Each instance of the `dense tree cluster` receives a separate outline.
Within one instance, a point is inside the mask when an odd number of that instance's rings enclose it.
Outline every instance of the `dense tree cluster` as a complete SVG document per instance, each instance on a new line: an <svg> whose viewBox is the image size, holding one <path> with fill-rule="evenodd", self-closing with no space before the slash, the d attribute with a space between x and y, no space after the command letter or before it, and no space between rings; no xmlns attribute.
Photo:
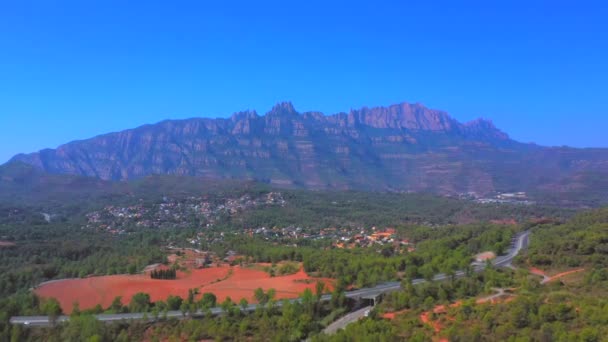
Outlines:
<svg viewBox="0 0 608 342"><path fill-rule="evenodd" d="M153 279L172 280L176 279L177 275L177 271L173 268L168 268L170 269L164 269L154 270L150 273L150 277Z"/></svg>
<svg viewBox="0 0 608 342"><path fill-rule="evenodd" d="M152 234L136 233L127 238L121 239L103 234L92 234L59 223L28 226L0 226L0 235L10 235L17 246L9 248L0 248L0 296L7 296L20 290L33 287L44 281L52 279L83 277L91 275L124 274L134 274L150 264L166 262L166 255L159 249L159 243Z"/></svg>
<svg viewBox="0 0 608 342"><path fill-rule="evenodd" d="M579 214L565 224L548 224L539 226L534 229L534 238L531 242L527 257L531 263L540 267L563 268L589 265L600 268L608 266L608 208Z"/></svg>

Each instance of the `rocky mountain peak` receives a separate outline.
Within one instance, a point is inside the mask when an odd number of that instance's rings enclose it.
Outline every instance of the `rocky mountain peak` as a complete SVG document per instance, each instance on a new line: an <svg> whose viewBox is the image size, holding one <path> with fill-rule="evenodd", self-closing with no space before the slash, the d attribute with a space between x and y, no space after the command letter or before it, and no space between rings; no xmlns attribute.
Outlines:
<svg viewBox="0 0 608 342"><path fill-rule="evenodd" d="M253 179L281 186L298 186L317 189L342 188L389 189L403 191L433 191L450 194L471 191L486 193L503 189L507 190L532 188L546 181L557 182L564 173L564 164L573 172L580 170L605 170L608 151L557 150L523 144L511 140L489 120L481 119L462 124L443 111L428 108L420 104L402 103L388 106L368 107L330 115L317 112L298 113L291 102L277 103L266 115L259 115L254 111L239 112L227 119L196 118L184 120L171 120L65 144L58 148L14 156L13 161L20 161L48 173L90 176L106 180L128 180L154 175L183 175L213 178ZM527 171L537 161L544 179L530 179Z"/></svg>
<svg viewBox="0 0 608 342"><path fill-rule="evenodd" d="M298 113L295 109L292 103L288 101L284 102L280 102L274 105L272 109L266 114L269 116L290 116L297 115Z"/></svg>
<svg viewBox="0 0 608 342"><path fill-rule="evenodd" d="M492 121L488 119L483 118L479 118L463 124L467 133L476 135L481 136L490 137L503 140L509 139L508 135L496 127Z"/></svg>
<svg viewBox="0 0 608 342"><path fill-rule="evenodd" d="M417 131L425 130L432 131L450 131L457 123L446 112L430 109L418 103L412 104L406 102L385 107L374 107L372 108L364 107L358 110L352 110L349 114L349 120L377 128L382 128L405 129Z"/></svg>
<svg viewBox="0 0 608 342"><path fill-rule="evenodd" d="M234 113L231 117L231 120L234 122L245 119L254 119L259 117L259 116L255 110L246 110L248 111L243 111Z"/></svg>

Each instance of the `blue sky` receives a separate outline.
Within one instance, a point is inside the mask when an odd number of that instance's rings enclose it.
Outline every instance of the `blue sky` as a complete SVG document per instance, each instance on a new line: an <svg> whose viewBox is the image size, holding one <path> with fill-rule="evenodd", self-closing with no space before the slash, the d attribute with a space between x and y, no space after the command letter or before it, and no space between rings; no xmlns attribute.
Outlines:
<svg viewBox="0 0 608 342"><path fill-rule="evenodd" d="M278 101L291 100L299 111L316 110L331 113L365 106L386 105L403 101L423 103L430 107L444 109L461 122L485 116L517 140L547 145L608 146L608 5L598 1L332 1L140 1L7 1L0 3L0 163L20 152L30 152L103 133L125 129L170 118L225 117L238 110L255 109L262 114Z"/></svg>

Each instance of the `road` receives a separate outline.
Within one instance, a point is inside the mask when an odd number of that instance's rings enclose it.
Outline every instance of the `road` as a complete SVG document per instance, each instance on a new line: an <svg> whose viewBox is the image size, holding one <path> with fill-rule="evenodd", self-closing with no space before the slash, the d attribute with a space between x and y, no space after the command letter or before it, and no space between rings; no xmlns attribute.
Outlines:
<svg viewBox="0 0 608 342"><path fill-rule="evenodd" d="M509 249L505 255L495 258L492 263L496 267L509 267L514 259L519 253L523 249L527 248L529 241L529 230L516 235L514 239L513 246ZM372 297L384 293L399 290L401 286L401 282L387 282L372 288L368 288L347 292L345 296L349 298ZM474 272L480 272L484 270L486 266L486 263L474 263L472 270ZM433 281L441 281L449 279L451 276L441 273L433 276ZM452 275L456 278L461 278L467 274L463 271L457 271ZM411 283L415 285L426 282L426 279L414 279Z"/></svg>
<svg viewBox="0 0 608 342"><path fill-rule="evenodd" d="M529 243L529 230L516 235L512 246L505 255L495 258L492 263L496 267L509 267L512 261L519 252L527 247ZM399 290L401 287L401 283L396 281L383 283L371 288L367 288L345 292L346 298L373 298L385 293ZM136 320L142 320L146 315L149 320L155 320L151 313L146 314L142 313L128 313L124 314L99 314L94 316L99 320L105 322L110 322ZM52 324L47 316L15 316L10 319L11 324L30 326L51 326ZM167 311L166 318L183 318L184 316L181 311ZM433 276L433 281L441 281L449 279L451 276L441 273ZM474 262L472 271L477 272L481 272L487 266L484 264L475 264ZM463 271L456 271L453 275L454 279L464 277L466 273ZM223 312L222 308L217 307L210 310L212 315L217 315ZM249 312L256 310L258 304L251 304L243 310ZM70 319L66 315L57 317L56 322L64 322ZM411 283L415 285L426 282L426 279L414 279ZM321 297L322 302L331 300L331 295L327 294ZM200 310L191 315L196 317L205 315L205 312ZM291 302L299 301L301 299L292 299ZM281 306L281 302L277 302L275 306Z"/></svg>
<svg viewBox="0 0 608 342"><path fill-rule="evenodd" d="M356 311L350 313L342 317L331 324L323 330L324 333L330 335L336 333L338 330L343 329L347 325L364 317L366 317L373 308L372 306L368 306L363 308Z"/></svg>

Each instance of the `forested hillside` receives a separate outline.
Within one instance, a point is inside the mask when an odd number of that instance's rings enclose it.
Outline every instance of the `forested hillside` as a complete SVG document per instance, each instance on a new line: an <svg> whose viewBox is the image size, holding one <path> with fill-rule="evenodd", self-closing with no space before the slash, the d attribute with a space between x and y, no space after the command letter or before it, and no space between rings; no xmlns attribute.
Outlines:
<svg viewBox="0 0 608 342"><path fill-rule="evenodd" d="M529 250L521 255L515 271L497 273L491 269L484 271L484 278L478 277L478 285L469 280L458 281L454 284L441 284L405 287L403 291L390 295L380 306L372 317L351 325L334 336L318 336L317 341L344 341L357 340L363 336L370 340L403 340L423 341L442 338L453 341L605 341L608 334L608 273L606 266L605 245L608 240L608 209L601 209L580 214L564 224L543 224L532 227L531 244ZM508 288L508 292L502 297L487 301L483 299L494 293L496 288ZM540 268L546 275L544 280L536 275ZM532 273L527 270L534 266Z"/></svg>

